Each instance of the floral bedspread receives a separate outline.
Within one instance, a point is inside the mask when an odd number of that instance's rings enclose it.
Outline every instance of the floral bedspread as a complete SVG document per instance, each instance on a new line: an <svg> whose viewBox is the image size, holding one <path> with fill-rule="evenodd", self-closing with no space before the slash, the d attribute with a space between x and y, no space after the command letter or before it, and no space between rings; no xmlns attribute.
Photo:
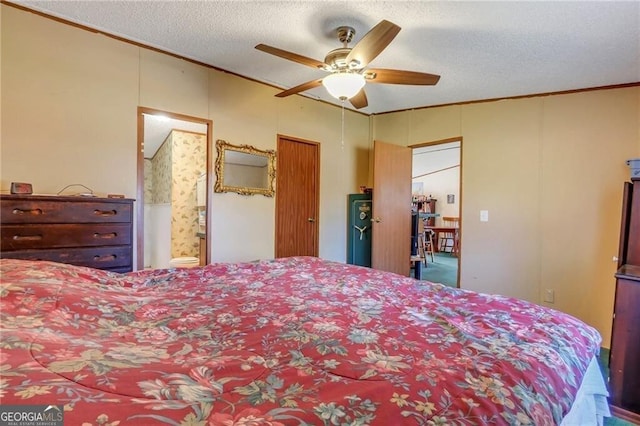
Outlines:
<svg viewBox="0 0 640 426"><path fill-rule="evenodd" d="M590 359L597 353L601 338L595 330L569 315L515 299L460 290L370 269L305 257L233 264L214 264L202 268L137 272L124 275L61 264L0 259L1 291L0 399L2 404L50 404L63 406L65 425L396 425L489 425L493 424L542 425L557 424L568 411Z"/></svg>

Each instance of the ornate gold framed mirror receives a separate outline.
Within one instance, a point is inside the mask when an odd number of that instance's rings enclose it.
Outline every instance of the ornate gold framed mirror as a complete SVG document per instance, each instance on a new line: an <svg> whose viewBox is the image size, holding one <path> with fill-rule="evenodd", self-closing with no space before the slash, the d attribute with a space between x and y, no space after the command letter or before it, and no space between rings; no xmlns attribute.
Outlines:
<svg viewBox="0 0 640 426"><path fill-rule="evenodd" d="M217 157L215 164L216 181L214 187L214 192L218 193L227 192L233 192L244 195L260 194L270 197L274 195L275 167L275 150L261 150L249 145L234 145L222 140L216 140Z"/></svg>

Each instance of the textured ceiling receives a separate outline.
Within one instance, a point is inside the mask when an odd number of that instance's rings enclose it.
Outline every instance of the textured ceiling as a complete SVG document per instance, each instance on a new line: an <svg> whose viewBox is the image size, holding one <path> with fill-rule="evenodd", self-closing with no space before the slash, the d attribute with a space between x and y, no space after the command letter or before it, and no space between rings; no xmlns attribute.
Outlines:
<svg viewBox="0 0 640 426"><path fill-rule="evenodd" d="M200 123L180 120L167 117L160 114L144 114L144 138L143 142L144 158L152 158L173 129L205 134L207 133L207 125Z"/></svg>
<svg viewBox="0 0 640 426"><path fill-rule="evenodd" d="M366 84L369 106L361 111L370 114L427 106L640 82L640 2L544 1L457 2L453 1L79 1L27 1L14 2L20 5L173 53L285 89L325 76L325 72L269 55L255 49L256 44L263 43L322 61L329 50L342 46L333 33L338 26L349 25L356 29L355 43L380 20L387 19L403 28L397 37L370 65L376 68L391 68L439 74L441 78L437 86L407 86L380 84ZM339 104L320 86L303 95Z"/></svg>

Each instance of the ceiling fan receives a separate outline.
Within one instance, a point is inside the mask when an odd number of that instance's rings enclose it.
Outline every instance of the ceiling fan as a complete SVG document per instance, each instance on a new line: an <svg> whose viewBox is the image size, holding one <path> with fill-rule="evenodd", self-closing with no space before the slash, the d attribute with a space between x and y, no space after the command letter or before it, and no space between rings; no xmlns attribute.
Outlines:
<svg viewBox="0 0 640 426"><path fill-rule="evenodd" d="M337 38L343 43L343 47L332 50L326 55L323 62L264 44L257 44L255 48L267 53L308 66L326 71L332 74L322 78L306 82L276 94L277 97L284 97L311 89L323 85L333 97L343 100L348 99L356 109L367 107L368 103L364 88L366 83L400 84L407 85L435 85L441 79L439 75L410 71L376 68L366 68L368 64L382 52L391 42L402 28L391 22L383 20L374 27L357 43L351 48L347 47L355 35L355 30L348 26L337 27Z"/></svg>

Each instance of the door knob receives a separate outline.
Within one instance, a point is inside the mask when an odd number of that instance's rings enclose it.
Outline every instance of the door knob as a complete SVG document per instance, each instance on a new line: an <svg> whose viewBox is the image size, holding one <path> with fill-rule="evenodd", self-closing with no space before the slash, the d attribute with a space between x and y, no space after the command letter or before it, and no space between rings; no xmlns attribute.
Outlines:
<svg viewBox="0 0 640 426"><path fill-rule="evenodd" d="M377 223L383 222L382 221L382 219L380 218L372 218L371 221Z"/></svg>
<svg viewBox="0 0 640 426"><path fill-rule="evenodd" d="M307 222L315 222L315 219L311 217L310 216L307 220L309 221Z"/></svg>

